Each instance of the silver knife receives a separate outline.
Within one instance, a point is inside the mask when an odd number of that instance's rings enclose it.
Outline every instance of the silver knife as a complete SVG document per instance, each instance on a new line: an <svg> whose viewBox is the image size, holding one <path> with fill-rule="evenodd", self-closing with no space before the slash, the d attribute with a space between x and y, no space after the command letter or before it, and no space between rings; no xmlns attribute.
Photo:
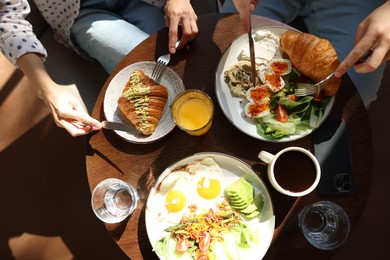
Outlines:
<svg viewBox="0 0 390 260"><path fill-rule="evenodd" d="M135 129L132 126L121 123L108 121L101 121L103 128L113 130L128 132L134 132Z"/></svg>
<svg viewBox="0 0 390 260"><path fill-rule="evenodd" d="M253 86L254 88L256 85L256 79L257 75L255 58L254 41L253 42L252 32L251 17L249 14L249 30L248 35L249 45L249 49L251 65L251 75Z"/></svg>

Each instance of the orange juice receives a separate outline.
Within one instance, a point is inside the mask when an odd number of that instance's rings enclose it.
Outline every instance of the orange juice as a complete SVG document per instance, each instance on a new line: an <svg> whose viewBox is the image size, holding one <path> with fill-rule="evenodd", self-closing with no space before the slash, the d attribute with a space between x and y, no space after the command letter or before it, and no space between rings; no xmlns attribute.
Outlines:
<svg viewBox="0 0 390 260"><path fill-rule="evenodd" d="M210 98L207 94L202 92L198 90L187 90L182 93L177 97L173 103L171 111L173 118L175 122L181 129L185 131L191 135L199 136L205 134L209 129L211 127L213 114L213 104Z"/></svg>
<svg viewBox="0 0 390 260"><path fill-rule="evenodd" d="M197 99L190 99L183 103L180 108L178 112L178 118L181 126L186 129L191 130L195 130L200 128L206 125L210 119L211 115L211 111L205 102L201 100Z"/></svg>

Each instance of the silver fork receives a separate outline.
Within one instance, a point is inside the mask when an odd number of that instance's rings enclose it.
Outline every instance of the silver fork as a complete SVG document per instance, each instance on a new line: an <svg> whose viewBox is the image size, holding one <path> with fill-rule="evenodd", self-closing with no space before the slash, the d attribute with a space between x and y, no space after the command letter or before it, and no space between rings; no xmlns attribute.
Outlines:
<svg viewBox="0 0 390 260"><path fill-rule="evenodd" d="M316 93L320 93L320 92L324 87L329 79L334 75L334 72L333 72L326 77L326 78L315 84L307 87L299 87L294 90L296 96L304 96L311 95ZM361 63L365 62L369 57L372 53L371 49L370 51L369 49L356 63L355 61L355 65Z"/></svg>
<svg viewBox="0 0 390 260"><path fill-rule="evenodd" d="M171 54L169 53L164 55L163 55L158 58L156 64L153 69L151 76L156 82L159 82L163 73L165 70L170 60ZM176 44L176 48L179 45L180 41L179 40Z"/></svg>
<svg viewBox="0 0 390 260"><path fill-rule="evenodd" d="M294 89L295 95L298 96L304 96L311 95L316 93L320 93L320 92L324 87L329 79L334 75L334 72L333 72L326 77L326 78L315 84L305 87L298 87Z"/></svg>

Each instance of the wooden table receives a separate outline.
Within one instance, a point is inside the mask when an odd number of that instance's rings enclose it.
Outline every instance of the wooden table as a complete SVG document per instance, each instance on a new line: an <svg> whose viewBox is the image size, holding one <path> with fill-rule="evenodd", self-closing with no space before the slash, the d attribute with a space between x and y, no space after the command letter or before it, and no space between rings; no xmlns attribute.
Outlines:
<svg viewBox="0 0 390 260"><path fill-rule="evenodd" d="M119 178L135 186L145 198L151 186L164 169L178 160L198 152L219 152L235 156L249 164L264 181L269 188L275 211L276 225L272 243L265 257L267 259L281 259L285 258L302 259L306 257L317 258L330 258L336 251L321 251L311 246L304 238L297 226L297 215L302 208L309 203L321 200L331 200L342 206L349 216L352 230L357 223L365 206L370 189L373 164L373 150L368 116L361 99L352 83L348 77L343 78L343 82L329 118L342 118L346 121L353 163L355 184L355 191L352 195L320 196L316 191L300 198L287 197L275 191L270 185L266 176L266 166L257 159L258 152L263 149L274 152L289 146L300 146L313 151L312 135L307 136L299 140L285 143L271 143L255 139L244 134L229 122L218 105L214 85L214 74L221 56L232 41L242 34L238 15L212 14L199 17L199 35L191 44L187 50L180 51L172 57L170 66L183 80L186 88L202 89L210 95L215 104L215 116L212 128L206 135L194 138L177 128L158 142L144 145L125 142L112 131L104 130L92 135L89 144L89 153L86 158L88 178L91 190L101 181L110 177ZM144 204L141 202L139 209L128 220L116 225L106 225L107 229L122 250L132 259L156 259L146 233ZM107 86L116 73L128 65L136 62L154 60L161 55L166 53L167 39L167 30L164 29L148 38L125 57L110 76L102 89L93 111L93 117L103 120L104 116L102 104ZM253 17L253 27L274 25L284 25L274 21L260 17Z"/></svg>

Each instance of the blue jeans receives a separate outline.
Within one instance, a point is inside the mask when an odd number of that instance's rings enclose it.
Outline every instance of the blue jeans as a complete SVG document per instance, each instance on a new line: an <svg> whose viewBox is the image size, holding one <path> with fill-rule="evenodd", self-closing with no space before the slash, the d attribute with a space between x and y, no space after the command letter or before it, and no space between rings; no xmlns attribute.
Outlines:
<svg viewBox="0 0 390 260"><path fill-rule="evenodd" d="M166 26L163 10L140 0L81 0L81 4L80 13L71 30L71 36L77 47L89 57L98 61L108 73L112 72L116 66L122 59L126 55L135 47L149 36Z"/></svg>
<svg viewBox="0 0 390 260"><path fill-rule="evenodd" d="M260 0L254 12L254 14L270 18L288 24L292 22L297 16L301 16L309 32L319 37L328 39L334 46L338 54L339 59L343 60L348 54L353 47L356 29L359 24L375 9L384 3L386 0ZM352 67L348 72L348 74L357 88L367 108L370 103L376 99L376 94L381 82L385 64L384 64L375 71L367 74L359 74ZM233 0L226 0L220 12L237 12L232 1Z"/></svg>

